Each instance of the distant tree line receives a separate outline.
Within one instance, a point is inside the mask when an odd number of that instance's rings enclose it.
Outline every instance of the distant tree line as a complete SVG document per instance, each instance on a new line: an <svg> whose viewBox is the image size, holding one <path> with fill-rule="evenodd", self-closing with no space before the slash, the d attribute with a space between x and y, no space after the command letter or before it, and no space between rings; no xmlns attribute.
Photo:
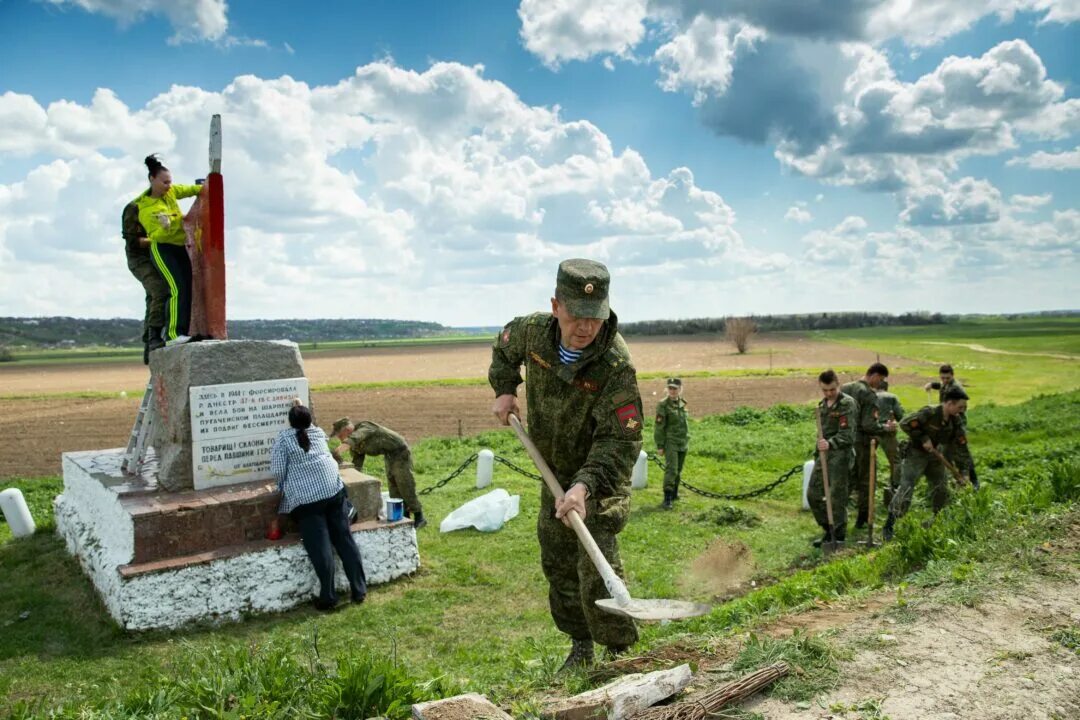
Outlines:
<svg viewBox="0 0 1080 720"><path fill-rule="evenodd" d="M856 312L840 312L836 313L823 313L749 316L758 332L843 329L880 326L909 326L941 324L957 319L957 316L947 316L940 313L912 312L895 315L884 313ZM626 335L685 335L711 333L720 334L727 332L727 318L694 318L690 319L642 321L620 324L620 331Z"/></svg>
<svg viewBox="0 0 1080 720"><path fill-rule="evenodd" d="M283 320L233 320L228 323L229 339L245 339L266 340L286 338L300 343L348 340L431 337L461 332L438 323L384 319L287 319ZM88 319L65 317L22 318L0 317L0 348L20 348L85 347L92 346L135 347L141 345L141 320L125 318L103 319Z"/></svg>

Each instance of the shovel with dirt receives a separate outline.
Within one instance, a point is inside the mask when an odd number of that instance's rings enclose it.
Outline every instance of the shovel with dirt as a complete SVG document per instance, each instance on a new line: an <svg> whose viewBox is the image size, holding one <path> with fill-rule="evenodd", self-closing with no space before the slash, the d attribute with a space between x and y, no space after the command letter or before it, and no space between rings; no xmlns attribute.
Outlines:
<svg viewBox="0 0 1080 720"><path fill-rule="evenodd" d="M625 585L603 555L579 514L572 509L567 515L570 519L571 525L581 544L597 569L612 597L595 601L597 606L609 613L626 616L643 621L660 621L685 619L706 614L710 609L709 605L685 601L656 599L636 599L631 597ZM542 476L546 485L557 501L563 497L564 491L515 414L509 414L509 422Z"/></svg>

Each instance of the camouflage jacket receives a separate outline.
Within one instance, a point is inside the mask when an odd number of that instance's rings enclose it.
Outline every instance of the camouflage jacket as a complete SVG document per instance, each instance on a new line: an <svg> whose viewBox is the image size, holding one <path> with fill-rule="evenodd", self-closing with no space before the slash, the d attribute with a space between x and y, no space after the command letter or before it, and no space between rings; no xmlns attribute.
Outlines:
<svg viewBox="0 0 1080 720"><path fill-rule="evenodd" d="M858 409L855 400L846 394L840 393L836 403L830 407L823 398L816 407L821 419L823 437L827 440L831 450L849 450L854 446L855 438L855 426L857 421Z"/></svg>
<svg viewBox="0 0 1080 720"><path fill-rule="evenodd" d="M968 444L965 426L958 416L945 420L942 404L925 407L904 417L900 423L901 429L911 437L909 452L927 453L922 447L924 440L929 439L933 444L956 462L961 472L965 472L973 466Z"/></svg>
<svg viewBox="0 0 1080 720"><path fill-rule="evenodd" d="M955 377L949 382L944 384L938 381L932 382L930 387L939 391L939 403L944 403L945 399L945 394L951 389L955 387L963 390L963 386Z"/></svg>
<svg viewBox="0 0 1080 720"><path fill-rule="evenodd" d="M140 237L146 238L147 234L138 218L139 208L135 203L131 202L125 206L122 215L122 236L125 242L125 250L129 256L137 256L141 255L150 256L150 248L140 246L138 241Z"/></svg>
<svg viewBox="0 0 1080 720"><path fill-rule="evenodd" d="M689 438L687 403L682 397L672 399L669 395L657 405L654 430L654 439L657 450L671 447L676 450L683 451L688 450Z"/></svg>
<svg viewBox="0 0 1080 720"><path fill-rule="evenodd" d="M630 475L642 445L642 403L629 351L617 328L617 317L613 311L595 340L574 364L562 364L558 358L559 328L557 320L549 313L538 313L516 318L506 325L494 341L488 379L497 396L516 393L517 387L523 382L520 370L523 363L527 368L527 416L530 436L564 489L580 482L596 497L629 497Z"/></svg>
<svg viewBox="0 0 1080 720"><path fill-rule="evenodd" d="M876 401L880 417L887 421L890 419L894 419L898 421L904 417L904 411L898 398L895 394L884 391L878 391Z"/></svg>
<svg viewBox="0 0 1080 720"><path fill-rule="evenodd" d="M357 422L354 431L344 442L349 447L355 468L361 471L367 455L392 455L409 452L408 444L402 436L394 431L370 421Z"/></svg>
<svg viewBox="0 0 1080 720"><path fill-rule="evenodd" d="M842 385L842 393L850 396L856 402L858 413L858 420L855 430L855 441L869 443L871 437L884 434L884 424L880 419L880 414L878 408L876 391L869 385L865 379L861 379Z"/></svg>

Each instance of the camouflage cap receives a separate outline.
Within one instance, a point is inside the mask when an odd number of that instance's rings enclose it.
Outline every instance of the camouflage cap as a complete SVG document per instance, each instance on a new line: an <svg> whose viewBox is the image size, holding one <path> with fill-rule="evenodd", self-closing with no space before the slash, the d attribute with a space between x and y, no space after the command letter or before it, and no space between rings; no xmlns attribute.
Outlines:
<svg viewBox="0 0 1080 720"><path fill-rule="evenodd" d="M610 276L606 266L596 261L585 259L569 259L560 263L557 276L556 297L563 304L571 315L581 318L592 318L606 320L610 313L608 295Z"/></svg>
<svg viewBox="0 0 1080 720"><path fill-rule="evenodd" d="M345 427L353 424L348 417L344 417L337 420L333 423L332 430L332 434L336 435L338 433Z"/></svg>
<svg viewBox="0 0 1080 720"><path fill-rule="evenodd" d="M672 387L681 388L682 382L680 378L671 377L666 380L667 387Z"/></svg>

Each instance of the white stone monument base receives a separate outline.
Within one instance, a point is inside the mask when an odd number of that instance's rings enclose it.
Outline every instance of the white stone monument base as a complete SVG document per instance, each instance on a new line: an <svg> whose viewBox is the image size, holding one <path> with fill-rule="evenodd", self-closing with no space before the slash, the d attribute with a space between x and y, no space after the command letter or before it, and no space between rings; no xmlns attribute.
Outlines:
<svg viewBox="0 0 1080 720"><path fill-rule="evenodd" d="M119 472L120 450L64 454L64 493L55 499L56 529L94 584L110 615L126 630L175 629L191 623L236 621L248 614L282 611L311 601L318 593L318 581L297 533L291 533L277 541L260 539L187 555L132 564L138 544L131 506L145 506L152 491L138 485L146 478L126 479ZM369 587L415 572L420 565L415 531L411 519L393 523L365 520L351 526L359 547ZM343 602L349 598L347 581L339 561L336 578ZM153 497L169 497L154 489ZM184 506L177 513L195 511Z"/></svg>

